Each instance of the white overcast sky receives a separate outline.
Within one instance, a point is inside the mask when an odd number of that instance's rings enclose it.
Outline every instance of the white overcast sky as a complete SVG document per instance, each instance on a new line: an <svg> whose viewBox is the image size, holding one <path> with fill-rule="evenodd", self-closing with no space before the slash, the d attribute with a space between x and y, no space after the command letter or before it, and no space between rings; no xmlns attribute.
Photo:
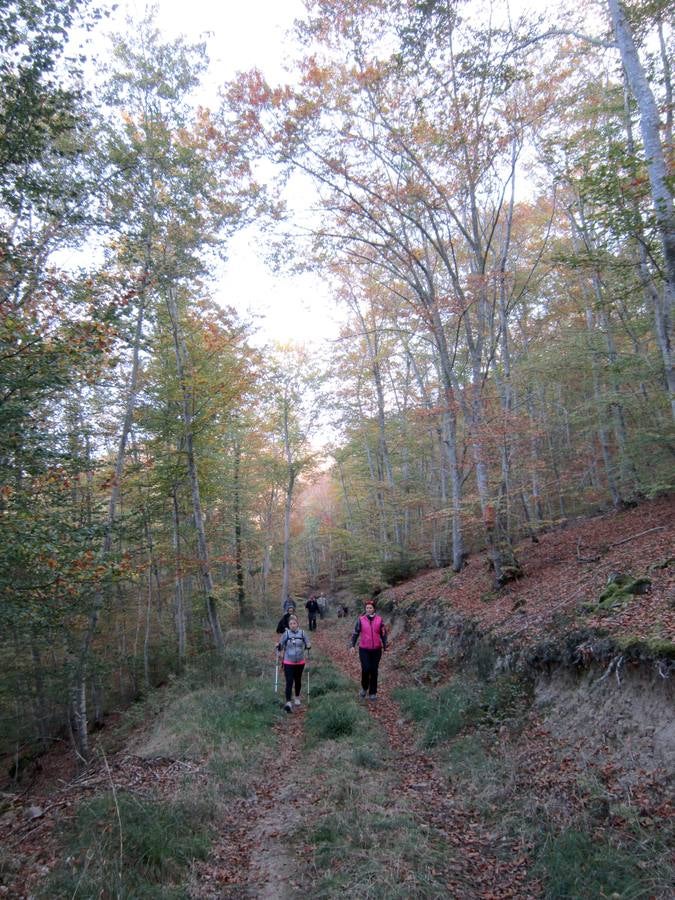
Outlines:
<svg viewBox="0 0 675 900"><path fill-rule="evenodd" d="M292 39L288 34L295 19L303 14L303 0L166 0L156 0L158 26L169 39L182 33L189 41L206 40L210 62L209 73L205 81L203 104L207 106L215 103L218 87L237 73L255 67L261 69L271 82L286 81L284 61L292 52ZM215 295L218 301L235 307L243 317L250 316L256 320L260 341L293 341L320 348L322 341L336 336L338 328L338 312L321 277L310 274L285 276L272 273L258 252L263 240L253 227L233 238L229 251L229 260L218 277ZM148 4L134 0L121 0L111 22L111 30L123 29L125 17L141 18ZM307 191L296 191L290 202L301 207Z"/></svg>

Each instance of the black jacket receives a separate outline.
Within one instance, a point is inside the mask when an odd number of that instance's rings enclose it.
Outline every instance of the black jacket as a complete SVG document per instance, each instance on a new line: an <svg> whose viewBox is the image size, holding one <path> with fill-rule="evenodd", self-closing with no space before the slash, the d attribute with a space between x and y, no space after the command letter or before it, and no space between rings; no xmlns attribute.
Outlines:
<svg viewBox="0 0 675 900"><path fill-rule="evenodd" d="M288 623L290 615L296 615L295 611L291 612L289 611L283 615L278 624L276 628L276 634L284 634L285 630L289 627Z"/></svg>

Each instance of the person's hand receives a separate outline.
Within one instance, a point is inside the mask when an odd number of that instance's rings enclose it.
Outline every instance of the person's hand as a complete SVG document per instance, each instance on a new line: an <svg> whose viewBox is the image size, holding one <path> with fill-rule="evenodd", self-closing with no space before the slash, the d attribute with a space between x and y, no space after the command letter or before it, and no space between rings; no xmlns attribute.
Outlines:
<svg viewBox="0 0 675 900"><path fill-rule="evenodd" d="M352 645L352 647L351 645L349 649L352 654L355 650L356 649L354 645Z"/></svg>

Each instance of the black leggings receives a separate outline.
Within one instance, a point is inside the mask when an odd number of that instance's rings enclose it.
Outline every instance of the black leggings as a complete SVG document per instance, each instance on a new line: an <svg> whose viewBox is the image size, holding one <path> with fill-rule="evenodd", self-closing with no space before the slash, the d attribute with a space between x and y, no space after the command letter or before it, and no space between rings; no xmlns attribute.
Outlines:
<svg viewBox="0 0 675 900"><path fill-rule="evenodd" d="M291 701L293 685L295 689L296 698L300 696L302 675L305 663L299 664L288 664L284 663L283 667L286 681L285 695L286 703Z"/></svg>
<svg viewBox="0 0 675 900"><path fill-rule="evenodd" d="M379 663L382 655L382 649L371 650L359 648L359 655L361 666L361 684L364 691L371 695L375 695L377 692Z"/></svg>

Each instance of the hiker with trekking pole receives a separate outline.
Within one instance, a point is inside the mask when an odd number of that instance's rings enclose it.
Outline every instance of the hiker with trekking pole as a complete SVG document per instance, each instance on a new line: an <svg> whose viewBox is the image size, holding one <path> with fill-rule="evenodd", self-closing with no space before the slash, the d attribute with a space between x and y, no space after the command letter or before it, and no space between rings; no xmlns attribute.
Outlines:
<svg viewBox="0 0 675 900"><path fill-rule="evenodd" d="M367 698L370 702L377 700L378 676L378 669L383 650L387 649L387 630L381 617L376 612L373 600L368 600L365 605L365 612L356 621L350 642L350 651L354 652L357 642L360 642L359 653L361 668L361 688L359 696L362 701Z"/></svg>
<svg viewBox="0 0 675 900"><path fill-rule="evenodd" d="M311 646L304 631L300 628L298 619L295 614L291 614L288 621L288 625L275 649L283 654L282 662L285 678L285 703L284 708L287 713L291 713L294 706L299 707L301 703L300 697L301 691L302 675L307 661L306 656ZM295 692L295 698L292 704L293 689Z"/></svg>

